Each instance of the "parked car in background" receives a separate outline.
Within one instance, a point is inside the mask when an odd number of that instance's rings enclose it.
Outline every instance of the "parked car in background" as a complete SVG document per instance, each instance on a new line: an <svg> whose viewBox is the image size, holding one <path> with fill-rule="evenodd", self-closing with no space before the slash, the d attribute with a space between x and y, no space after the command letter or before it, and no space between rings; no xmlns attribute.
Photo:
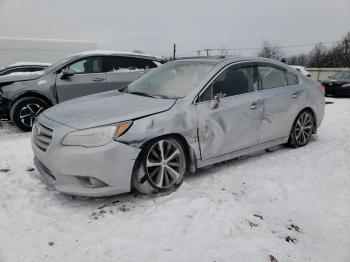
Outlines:
<svg viewBox="0 0 350 262"><path fill-rule="evenodd" d="M230 58L228 59L197 59L181 60L170 62L150 72L120 91L112 91L76 99L57 105L41 114L33 126L32 145L35 157L35 165L48 183L53 185L58 191L74 195L93 196L104 196L127 192L134 188L140 192L148 194L168 193L180 186L186 171L194 172L198 168L278 145L287 143L293 147L306 146L320 125L324 114L324 90L321 84L299 74L287 65L269 59L257 58Z"/></svg>
<svg viewBox="0 0 350 262"><path fill-rule="evenodd" d="M311 78L311 74L305 69L305 67L294 65L292 65L290 66L294 68L305 76Z"/></svg>
<svg viewBox="0 0 350 262"><path fill-rule="evenodd" d="M134 53L107 51L91 51L72 55L50 66L43 71L30 74L22 74L5 76L0 78L0 119L9 119L17 126L24 131L30 131L35 118L43 111L49 107L58 103L74 98L100 92L122 88L138 78L151 69L159 66L162 62L161 58L153 56Z"/></svg>
<svg viewBox="0 0 350 262"><path fill-rule="evenodd" d="M11 74L22 73L35 72L44 70L46 68L52 64L47 63L27 62L18 62L3 68L1 69L0 70L0 77L3 76Z"/></svg>
<svg viewBox="0 0 350 262"><path fill-rule="evenodd" d="M337 96L350 96L350 70L346 70L348 71L343 71L335 73L332 77L331 75L328 80L322 81L322 83L325 87L325 93L328 97L328 95Z"/></svg>

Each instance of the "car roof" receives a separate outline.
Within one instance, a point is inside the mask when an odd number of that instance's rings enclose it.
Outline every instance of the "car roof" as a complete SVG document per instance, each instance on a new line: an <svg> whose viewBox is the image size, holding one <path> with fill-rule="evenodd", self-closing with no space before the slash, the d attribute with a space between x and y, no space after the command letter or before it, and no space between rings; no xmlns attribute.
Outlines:
<svg viewBox="0 0 350 262"><path fill-rule="evenodd" d="M159 56L155 56L151 55L138 53L132 52L117 51L109 50L94 50L90 51L82 52L71 55L72 57L75 56L81 57L95 55L99 55L112 56L114 55L131 57L135 57L153 60L157 61L161 61L165 60L163 58Z"/></svg>
<svg viewBox="0 0 350 262"><path fill-rule="evenodd" d="M228 57L201 57L193 58L195 57L186 58L182 58L178 60L174 60L179 62L184 61L193 61L193 62L197 61L208 62L213 62L215 63L224 65L233 63L238 62L265 62L270 63L284 67L288 67L288 65L286 64L273 59L266 58L260 57L253 57L235 56L232 56Z"/></svg>

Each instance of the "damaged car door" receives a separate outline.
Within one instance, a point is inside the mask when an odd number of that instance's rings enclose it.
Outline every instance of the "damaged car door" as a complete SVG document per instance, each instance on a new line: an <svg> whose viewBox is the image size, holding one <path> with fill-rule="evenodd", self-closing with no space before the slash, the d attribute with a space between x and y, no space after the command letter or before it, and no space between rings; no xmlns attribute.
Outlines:
<svg viewBox="0 0 350 262"><path fill-rule="evenodd" d="M258 82L256 68L253 64L232 65L225 69L201 92L197 103L198 125L198 133L202 159L205 160L222 155L253 146L258 144L263 111L263 102L258 91Z"/></svg>

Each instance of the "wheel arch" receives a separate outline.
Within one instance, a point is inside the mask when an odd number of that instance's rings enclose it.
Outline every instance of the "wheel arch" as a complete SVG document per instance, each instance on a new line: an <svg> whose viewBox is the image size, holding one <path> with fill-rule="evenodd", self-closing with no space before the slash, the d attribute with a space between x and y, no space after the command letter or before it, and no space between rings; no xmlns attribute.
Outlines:
<svg viewBox="0 0 350 262"><path fill-rule="evenodd" d="M28 91L19 95L11 102L10 107L11 107L20 99L28 97L35 97L44 100L49 106L49 107L53 106L54 103L48 97L43 94L39 92L32 91Z"/></svg>
<svg viewBox="0 0 350 262"><path fill-rule="evenodd" d="M141 144L140 149L141 147L141 151L139 154L138 158L140 157L143 151L143 148L148 144L157 139L166 138L173 138L179 141L183 146L186 156L186 170L191 173L195 172L197 168L197 160L196 155L194 150L190 145L184 136L178 133L170 133L168 134L164 134L153 138L146 141Z"/></svg>
<svg viewBox="0 0 350 262"><path fill-rule="evenodd" d="M309 111L311 112L313 117L314 127L313 133L314 135L317 131L317 119L315 111L310 107L309 106L305 107L298 112L294 118L294 119L290 128L291 131L296 120L301 113L305 111Z"/></svg>

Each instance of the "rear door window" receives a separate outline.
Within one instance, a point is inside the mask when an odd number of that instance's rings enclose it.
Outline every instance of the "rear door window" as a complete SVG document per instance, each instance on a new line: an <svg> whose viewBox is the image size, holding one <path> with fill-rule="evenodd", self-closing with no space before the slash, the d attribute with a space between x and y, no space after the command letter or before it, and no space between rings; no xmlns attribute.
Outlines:
<svg viewBox="0 0 350 262"><path fill-rule="evenodd" d="M287 86L287 80L286 78L285 71L271 66L266 65L263 66L258 66L258 70L261 80L263 88L264 89L268 89L280 87Z"/></svg>
<svg viewBox="0 0 350 262"><path fill-rule="evenodd" d="M136 59L129 57L115 56L111 56L110 58L109 56L107 67L107 72L125 72L132 71L140 69L137 63Z"/></svg>
<svg viewBox="0 0 350 262"><path fill-rule="evenodd" d="M157 66L152 60L139 58L135 58L135 59L137 63L138 68L141 69L149 69L157 67Z"/></svg>
<svg viewBox="0 0 350 262"><path fill-rule="evenodd" d="M298 77L294 74L292 72L286 71L286 78L288 86L293 85L297 85L299 82Z"/></svg>

